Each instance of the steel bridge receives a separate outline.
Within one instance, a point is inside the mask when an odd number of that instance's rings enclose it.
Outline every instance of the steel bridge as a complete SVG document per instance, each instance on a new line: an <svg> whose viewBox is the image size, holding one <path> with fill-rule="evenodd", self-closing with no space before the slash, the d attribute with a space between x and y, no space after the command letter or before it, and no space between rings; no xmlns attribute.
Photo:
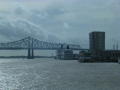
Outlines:
<svg viewBox="0 0 120 90"><path fill-rule="evenodd" d="M47 50L56 50L61 48L61 44L63 47L63 49L66 48L67 45L69 45L69 48L73 50L82 50L80 46L81 45L68 44L60 43L56 43L44 41L41 41L32 37L29 36L29 37L24 38L20 40L11 42L4 43L0 43L0 50L15 50L24 49L28 50L28 58L30 59L34 58L34 49Z"/></svg>

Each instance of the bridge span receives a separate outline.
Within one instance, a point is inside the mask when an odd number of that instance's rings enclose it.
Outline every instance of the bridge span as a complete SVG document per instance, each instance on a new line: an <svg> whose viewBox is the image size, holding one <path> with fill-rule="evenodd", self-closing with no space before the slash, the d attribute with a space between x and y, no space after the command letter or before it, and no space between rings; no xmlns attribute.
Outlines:
<svg viewBox="0 0 120 90"><path fill-rule="evenodd" d="M63 47L64 50L68 44L70 48L70 49L75 50L84 50L86 49L82 49L80 46L80 45L71 44L57 43L54 42L53 44L53 42L41 41L32 37L29 36L29 37L24 38L20 40L11 42L1 43L0 44L0 50L19 50L24 49L28 50L28 59L30 59L34 58L34 51L35 49L46 50L57 50L61 48L61 44Z"/></svg>

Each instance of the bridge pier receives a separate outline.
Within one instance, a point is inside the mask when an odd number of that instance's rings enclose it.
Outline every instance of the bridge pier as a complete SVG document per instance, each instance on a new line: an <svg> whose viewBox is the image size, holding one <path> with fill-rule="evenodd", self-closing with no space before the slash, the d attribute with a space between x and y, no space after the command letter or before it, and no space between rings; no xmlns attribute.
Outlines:
<svg viewBox="0 0 120 90"><path fill-rule="evenodd" d="M33 40L34 39L30 38L29 39L28 46L29 44L28 53L28 57L26 58L30 59L33 59L34 57L34 53L33 44Z"/></svg>
<svg viewBox="0 0 120 90"><path fill-rule="evenodd" d="M33 59L34 57L34 50L30 48L28 50L28 57L27 58L29 59Z"/></svg>

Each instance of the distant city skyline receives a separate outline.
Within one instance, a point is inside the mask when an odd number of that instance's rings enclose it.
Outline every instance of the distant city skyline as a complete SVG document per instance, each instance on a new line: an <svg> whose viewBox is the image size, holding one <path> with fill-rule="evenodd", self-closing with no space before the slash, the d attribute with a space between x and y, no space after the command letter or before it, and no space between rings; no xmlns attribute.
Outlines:
<svg viewBox="0 0 120 90"><path fill-rule="evenodd" d="M79 43L83 46L88 47L89 39L89 32L94 31L105 31L106 33L106 47L108 48L112 48L114 43L120 42L119 37L120 39L120 21L119 23L120 17L120 11L119 13L120 5L120 1L118 0L68 0L19 0L0 0L0 41L11 40L18 38L19 39L27 35L31 35L42 39L49 40L58 41L56 40L67 42Z"/></svg>

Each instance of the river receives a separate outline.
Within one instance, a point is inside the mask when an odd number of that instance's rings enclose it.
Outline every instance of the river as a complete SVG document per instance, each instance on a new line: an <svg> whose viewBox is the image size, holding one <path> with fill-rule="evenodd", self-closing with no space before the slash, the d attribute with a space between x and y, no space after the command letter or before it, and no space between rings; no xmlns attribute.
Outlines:
<svg viewBox="0 0 120 90"><path fill-rule="evenodd" d="M120 90L120 65L117 63L79 63L78 61L74 60L56 60L49 58L28 59L16 59L2 59L1 57L0 62L0 90Z"/></svg>
<svg viewBox="0 0 120 90"><path fill-rule="evenodd" d="M2 59L1 57L0 62L0 90L120 90L120 65L117 63L80 63L76 60L55 60L51 58L43 58L29 59L29 60L24 58L23 60L22 58L16 59L18 58L10 59ZM2 57L3 55L6 56L16 55L20 56L23 55L27 55L27 51L1 51L0 54ZM35 54L38 55L44 55L48 56L55 55L55 51L53 52L49 51L35 51Z"/></svg>

